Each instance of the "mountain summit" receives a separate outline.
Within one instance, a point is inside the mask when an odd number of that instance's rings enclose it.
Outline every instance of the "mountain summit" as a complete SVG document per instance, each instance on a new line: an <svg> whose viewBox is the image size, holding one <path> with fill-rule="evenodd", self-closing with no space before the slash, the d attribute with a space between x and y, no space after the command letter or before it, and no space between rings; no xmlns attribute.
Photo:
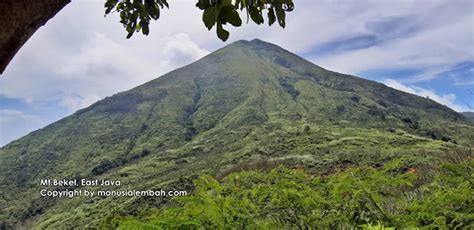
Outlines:
<svg viewBox="0 0 474 230"><path fill-rule="evenodd" d="M162 205L163 199L98 197L92 198L79 197L59 199L40 197L40 180L50 178L65 179L84 178L97 179L112 178L121 181L120 189L176 188L192 189L191 179L206 173L216 175L229 166L260 157L275 159L290 159L310 161L316 171L332 167L329 156L355 153L363 149L393 149L393 151L423 149L435 151L455 146L474 146L474 127L464 116L431 100L399 91L375 82L326 70L276 45L256 39L251 41L238 41L218 50L195 62L128 91L106 98L61 120L11 143L0 149L0 209L4 210L0 216L0 221L7 226L28 222L42 228L71 228L81 226L96 227L104 216L99 214L109 209L126 210L130 215Z"/></svg>

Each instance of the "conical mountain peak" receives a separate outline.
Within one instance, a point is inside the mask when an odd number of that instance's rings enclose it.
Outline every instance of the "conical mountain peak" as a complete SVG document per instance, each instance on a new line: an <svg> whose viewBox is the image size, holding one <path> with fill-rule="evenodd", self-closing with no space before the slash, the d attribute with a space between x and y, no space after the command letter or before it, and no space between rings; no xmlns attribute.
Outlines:
<svg viewBox="0 0 474 230"><path fill-rule="evenodd" d="M248 46L252 46L256 47L261 46L273 46L277 47L281 49L284 49L276 45L269 42L267 42L257 38L254 39L250 40L239 40L234 42L234 43L239 44L243 44Z"/></svg>
<svg viewBox="0 0 474 230"><path fill-rule="evenodd" d="M223 64L224 62L228 62L235 67L242 66L242 69L255 69L256 72L264 70L266 66L272 69L277 69L282 68L297 72L300 74L304 74L308 71L327 71L320 67L279 46L259 39L254 39L250 41L246 40L238 40L208 55L194 64L201 64L206 65L209 67L216 63Z"/></svg>
<svg viewBox="0 0 474 230"><path fill-rule="evenodd" d="M258 39L255 39L251 40L238 40L226 46L219 50L238 49L244 49L256 51L264 51L269 53L271 52L278 53L282 52L286 52L290 53L290 52L281 47L271 43Z"/></svg>

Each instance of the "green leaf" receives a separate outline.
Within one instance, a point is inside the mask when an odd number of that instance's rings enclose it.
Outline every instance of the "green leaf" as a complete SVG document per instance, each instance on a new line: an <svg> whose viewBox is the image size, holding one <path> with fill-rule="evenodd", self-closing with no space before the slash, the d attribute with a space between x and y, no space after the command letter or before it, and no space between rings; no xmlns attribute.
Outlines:
<svg viewBox="0 0 474 230"><path fill-rule="evenodd" d="M160 11L158 7L159 6L152 4L154 5L149 5L149 7L147 7L148 11L149 11L149 15L155 20L157 20L160 16Z"/></svg>
<svg viewBox="0 0 474 230"><path fill-rule="evenodd" d="M279 5L280 6L276 7L276 13L278 20L279 23L281 27L285 28L285 13L283 9L281 7L283 6Z"/></svg>
<svg viewBox="0 0 474 230"><path fill-rule="evenodd" d="M107 8L105 12L105 14L109 14L113 8Z"/></svg>
<svg viewBox="0 0 474 230"><path fill-rule="evenodd" d="M109 14L114 8L117 5L118 1L119 0L107 0L104 6L105 6L106 9L105 14Z"/></svg>
<svg viewBox="0 0 474 230"><path fill-rule="evenodd" d="M115 7L115 6L118 2L118 0L107 0L105 4L106 9L107 8L111 8Z"/></svg>
<svg viewBox="0 0 474 230"><path fill-rule="evenodd" d="M134 30L130 30L132 31L128 31L130 32L128 33L126 38L129 39L131 36L132 38L132 36L135 31Z"/></svg>
<svg viewBox="0 0 474 230"><path fill-rule="evenodd" d="M169 3L168 5L167 0L161 0L161 3L167 7L168 9L169 7Z"/></svg>
<svg viewBox="0 0 474 230"><path fill-rule="evenodd" d="M143 21L140 21L141 26L142 28L142 32L144 35L148 35L149 33L149 23L146 23L148 22L141 20Z"/></svg>
<svg viewBox="0 0 474 230"><path fill-rule="evenodd" d="M221 9L221 13L222 17L226 19L226 21L233 25L237 27L242 25L242 21L238 13L234 8L230 6L226 6Z"/></svg>
<svg viewBox="0 0 474 230"><path fill-rule="evenodd" d="M221 0L221 6L224 6L222 7L227 6L232 6L232 1L230 0Z"/></svg>
<svg viewBox="0 0 474 230"><path fill-rule="evenodd" d="M269 25L270 27L276 20L276 18L275 13L273 7L271 7L268 9L268 13Z"/></svg>
<svg viewBox="0 0 474 230"><path fill-rule="evenodd" d="M257 24L262 24L264 22L263 18L261 14L261 12L258 8L254 6L250 6L249 8L249 12L252 20Z"/></svg>
<svg viewBox="0 0 474 230"><path fill-rule="evenodd" d="M202 10L203 10L207 9L210 5L209 6L209 1L207 0L200 0L196 3L196 7L197 7Z"/></svg>
<svg viewBox="0 0 474 230"><path fill-rule="evenodd" d="M205 25L208 29L209 30L211 30L215 23L216 23L216 19L217 15L216 8L215 6L208 8L204 10L203 17L203 19L202 19Z"/></svg>
<svg viewBox="0 0 474 230"><path fill-rule="evenodd" d="M217 25L217 34L219 38L223 41L226 41L227 40L229 36L229 32L224 29L223 30L222 23L218 22Z"/></svg>

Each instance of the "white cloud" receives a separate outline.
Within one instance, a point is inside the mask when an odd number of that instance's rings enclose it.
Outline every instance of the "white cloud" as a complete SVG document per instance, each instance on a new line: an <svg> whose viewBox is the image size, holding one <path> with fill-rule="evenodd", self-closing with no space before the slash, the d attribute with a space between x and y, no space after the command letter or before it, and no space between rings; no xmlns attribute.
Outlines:
<svg viewBox="0 0 474 230"><path fill-rule="evenodd" d="M38 122L38 117L33 115L26 114L21 111L17 110L9 109L0 109L0 125L3 125L18 121Z"/></svg>
<svg viewBox="0 0 474 230"><path fill-rule="evenodd" d="M65 107L66 108L70 111L75 111L86 107L91 105L95 102L101 99L101 97L97 95L93 94L89 94L85 96L83 96L72 94L68 94L70 95L64 95L59 103L60 105Z"/></svg>
<svg viewBox="0 0 474 230"><path fill-rule="evenodd" d="M454 85L459 86L461 86L474 85L474 80L463 81L455 78L455 82Z"/></svg>
<svg viewBox="0 0 474 230"><path fill-rule="evenodd" d="M435 101L441 104L449 107L458 112L471 111L467 106L461 105L456 103L456 95L451 93L445 94L440 95L435 92L431 90L411 85L412 86L408 86L403 84L398 81L391 79L387 79L382 82L386 85L395 89L420 96L422 97L426 97Z"/></svg>
<svg viewBox="0 0 474 230"><path fill-rule="evenodd" d="M209 51L202 49L190 39L189 35L184 33L180 33L173 36L167 38L163 45L162 52L162 60L164 60L172 65L172 63L189 63L202 57L210 53Z"/></svg>
<svg viewBox="0 0 474 230"><path fill-rule="evenodd" d="M159 28L152 28L153 34L167 28L167 32L159 36L155 35L145 36L137 34L129 40L125 39L126 32L119 25L117 14L103 19L103 3L93 2L74 2L69 5L35 34L25 46L21 49L0 80L0 95L31 102L48 101L66 108L71 112L89 105L95 101L118 92L126 90L142 84L176 68L192 62L206 55L210 52L202 48L186 33L180 32L163 16L159 23L169 23ZM88 17L80 17L82 21L78 21L76 16L87 13ZM178 26L185 22L178 22L173 25ZM189 10L185 8L176 10ZM66 28L67 32L60 30Z"/></svg>
<svg viewBox="0 0 474 230"><path fill-rule="evenodd" d="M60 64L57 73L57 77L68 79L72 78L84 80L101 80L96 78L113 77L114 81L121 80L144 83L143 81L154 79L155 74L163 73L183 64L189 63L200 58L210 52L200 48L190 39L188 35L183 33L171 35L164 38L143 44L124 45L111 39L106 35L96 31L95 30L82 47L78 53L72 56Z"/></svg>
<svg viewBox="0 0 474 230"><path fill-rule="evenodd" d="M391 14L400 14L407 15L415 9L420 9L417 15L424 20L417 32L398 37L377 45L363 49L356 50L326 57L314 58L314 61L327 68L336 70L352 74L366 70L372 69L395 68L415 68L419 69L424 68L428 68L430 72L442 68L446 69L458 63L471 60L474 60L474 38L473 28L474 16L471 11L458 8L463 6L463 4L456 4L446 5L444 10L438 10L444 4L436 4L424 10L420 7L415 8L416 2L413 2L413 9L398 12L398 8L389 9L384 13ZM366 23L372 18L378 18L374 15L381 11L374 9L372 14L368 13L359 23ZM412 81L417 81L428 80L436 76L433 74L424 74L416 78ZM452 12L449 19L446 12ZM458 9L458 15L455 14L455 9ZM470 6L472 10L473 5L471 2ZM379 4L385 5L385 2ZM446 19L444 22L440 19Z"/></svg>
<svg viewBox="0 0 474 230"><path fill-rule="evenodd" d="M188 35L183 33L170 35L157 41L147 41L148 45L136 44L126 46L115 41L103 34L98 32L94 32L87 42L83 45L78 53L72 56L60 64L55 76L59 80L78 83L74 85L68 85L67 89L63 89L61 104L67 107L72 111L85 107L102 98L117 92L126 90L142 84L178 67L182 65L190 63L208 54L208 51L200 48L190 39ZM152 45L156 43L160 45Z"/></svg>
<svg viewBox="0 0 474 230"><path fill-rule="evenodd" d="M413 23L414 32L403 34L370 47L337 54L331 54L327 56L313 58L314 62L326 68L346 73L352 74L371 69L402 69L407 68L428 69L427 73L423 73L419 76L409 78L413 81L420 81L432 79L438 75L430 73L440 69L448 69L461 62L474 60L474 16L472 12L474 5L473 1L457 1L453 4L440 1L394 1L389 3L385 1L378 1L378 3L371 2L370 10L364 10L355 13L355 18L352 16L337 22L344 25L353 34L367 34L380 35L363 26L386 17L403 18L411 19L407 23ZM386 25L387 33L400 27L395 25ZM351 29L348 20L356 21ZM359 2L352 2L358 5ZM403 23L401 28L405 28ZM315 36L320 36L317 32ZM326 29L322 26L321 30Z"/></svg>
<svg viewBox="0 0 474 230"><path fill-rule="evenodd" d="M36 126L41 122L39 117L35 115L27 114L23 112L18 110L8 109L0 109L0 146L4 145L10 141L22 136L26 133L30 131L32 126Z"/></svg>

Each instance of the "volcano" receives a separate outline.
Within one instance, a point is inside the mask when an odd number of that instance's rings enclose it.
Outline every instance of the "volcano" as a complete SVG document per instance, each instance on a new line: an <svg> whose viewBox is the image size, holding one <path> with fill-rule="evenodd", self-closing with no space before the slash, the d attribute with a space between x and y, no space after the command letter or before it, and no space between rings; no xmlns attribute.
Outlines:
<svg viewBox="0 0 474 230"><path fill-rule="evenodd" d="M324 69L278 46L257 39L250 41L238 41L216 51L193 63L173 71L135 88L106 98L63 119L12 142L0 149L0 221L5 227L35 225L39 228L54 228L95 227L100 224L108 210L121 210L130 216L163 205L167 199L136 197L96 197L52 198L39 195L42 179L77 180L81 178L120 180L120 189L170 188L193 191L192 180L200 175L221 175L227 167L256 159L292 159L296 162L304 162L310 170L319 171L333 169L341 154L356 154L365 151L416 151L422 149L429 153L460 146L474 147L474 126L466 117L432 100L396 90L379 83Z"/></svg>

